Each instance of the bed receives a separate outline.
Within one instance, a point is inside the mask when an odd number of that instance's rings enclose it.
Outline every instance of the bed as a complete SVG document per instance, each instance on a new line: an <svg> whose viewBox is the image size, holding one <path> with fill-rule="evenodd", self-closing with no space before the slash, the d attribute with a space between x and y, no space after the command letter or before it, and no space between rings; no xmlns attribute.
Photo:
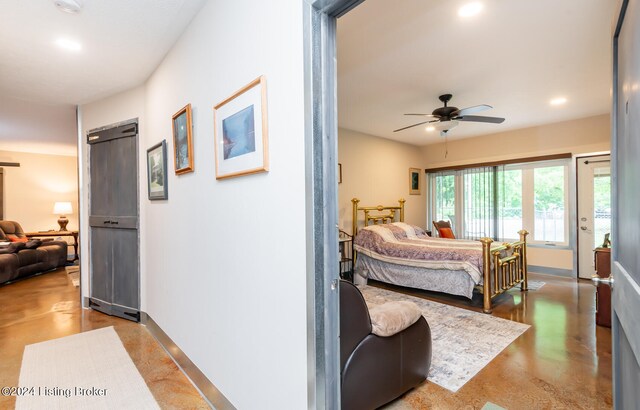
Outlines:
<svg viewBox="0 0 640 410"><path fill-rule="evenodd" d="M356 274L387 283L403 286L464 296L471 299L475 289L483 294L483 312L492 313L492 302L495 297L520 284L522 292L527 290L527 258L526 239L528 234L526 230L519 231L520 240L510 243L498 243L489 238L483 238L478 241L453 239L431 238L422 228L404 223L404 199L400 199L397 205L364 207L359 205L359 201L356 197L352 200L353 212L353 242Z"/></svg>

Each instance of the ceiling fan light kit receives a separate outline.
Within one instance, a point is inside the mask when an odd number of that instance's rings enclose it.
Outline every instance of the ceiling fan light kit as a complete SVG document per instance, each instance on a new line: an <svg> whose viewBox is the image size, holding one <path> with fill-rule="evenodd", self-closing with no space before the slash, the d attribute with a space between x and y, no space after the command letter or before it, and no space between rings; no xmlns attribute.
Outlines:
<svg viewBox="0 0 640 410"><path fill-rule="evenodd" d="M82 0L53 0L54 4L60 11L72 14L76 14L80 12L82 8Z"/></svg>
<svg viewBox="0 0 640 410"><path fill-rule="evenodd" d="M438 97L444 106L436 109L430 114L423 114L409 113L404 115L411 116L419 116L425 118L425 121L394 130L396 132L415 127L420 125L427 124L440 132L441 136L445 136L448 131L459 125L459 121L468 122L493 123L498 124L504 122L505 118L484 116L468 115L478 112L493 108L492 106L484 104L461 109L453 106L448 106L448 102L452 99L452 94L444 94Z"/></svg>

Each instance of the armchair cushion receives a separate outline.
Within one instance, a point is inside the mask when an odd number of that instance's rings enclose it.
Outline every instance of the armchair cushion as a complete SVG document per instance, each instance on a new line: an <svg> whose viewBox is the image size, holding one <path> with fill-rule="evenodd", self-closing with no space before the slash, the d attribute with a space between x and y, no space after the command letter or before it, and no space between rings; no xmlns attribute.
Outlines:
<svg viewBox="0 0 640 410"><path fill-rule="evenodd" d="M373 307L368 311L371 319L372 333L378 336L384 337L388 337L404 330L415 323L423 314L415 303L407 301L397 301L393 302L389 302Z"/></svg>
<svg viewBox="0 0 640 410"><path fill-rule="evenodd" d="M38 240L30 240L25 243L25 248L28 249L34 249L39 247L42 243L42 241Z"/></svg>

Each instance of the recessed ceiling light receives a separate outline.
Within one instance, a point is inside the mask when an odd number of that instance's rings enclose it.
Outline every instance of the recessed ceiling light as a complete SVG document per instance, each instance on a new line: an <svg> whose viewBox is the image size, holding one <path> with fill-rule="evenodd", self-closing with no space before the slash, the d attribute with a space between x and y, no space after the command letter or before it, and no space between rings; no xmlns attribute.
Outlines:
<svg viewBox="0 0 640 410"><path fill-rule="evenodd" d="M81 0L54 0L54 5L61 11L72 14L76 14L82 10L82 4Z"/></svg>
<svg viewBox="0 0 640 410"><path fill-rule="evenodd" d="M425 129L427 130L425 131L431 132L435 131L435 127L431 125L427 126Z"/></svg>
<svg viewBox="0 0 640 410"><path fill-rule="evenodd" d="M80 43L74 40L72 40L68 38L58 38L55 42L55 44L59 47L68 51L76 52L80 51L82 47Z"/></svg>
<svg viewBox="0 0 640 410"><path fill-rule="evenodd" d="M474 16L478 14L482 11L484 5L480 2L471 2L473 3L469 3L462 6L458 9L458 15L461 17L465 18Z"/></svg>
<svg viewBox="0 0 640 410"><path fill-rule="evenodd" d="M564 104L567 102L567 98L563 97L560 97L550 100L550 104L555 106Z"/></svg>

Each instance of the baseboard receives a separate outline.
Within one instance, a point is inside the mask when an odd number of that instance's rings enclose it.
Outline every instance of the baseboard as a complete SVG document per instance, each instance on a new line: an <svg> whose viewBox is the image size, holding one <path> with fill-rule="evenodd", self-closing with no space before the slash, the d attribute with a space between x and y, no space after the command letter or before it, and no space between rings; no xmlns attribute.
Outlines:
<svg viewBox="0 0 640 410"><path fill-rule="evenodd" d="M527 265L528 272L546 274L556 276L566 277L570 278L574 278L574 272L570 269L564 269L532 265Z"/></svg>
<svg viewBox="0 0 640 410"><path fill-rule="evenodd" d="M188 378L212 407L212 408L222 410L237 410L234 406L200 370L172 340L147 313L141 311L141 323L146 326L149 331Z"/></svg>

